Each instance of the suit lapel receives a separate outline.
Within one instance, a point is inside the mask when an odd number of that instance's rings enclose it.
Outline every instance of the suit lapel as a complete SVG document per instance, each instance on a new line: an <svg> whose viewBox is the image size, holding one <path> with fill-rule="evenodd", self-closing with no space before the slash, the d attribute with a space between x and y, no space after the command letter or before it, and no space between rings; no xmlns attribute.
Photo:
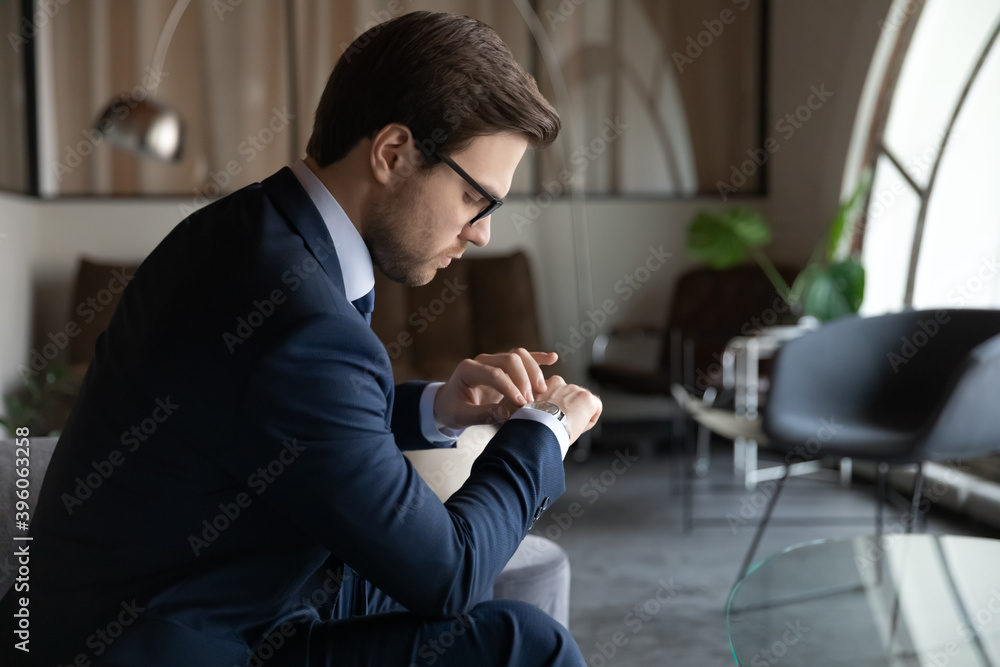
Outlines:
<svg viewBox="0 0 1000 667"><path fill-rule="evenodd" d="M262 186L270 198L305 242L307 247L333 282L339 287L342 295L345 290L342 273L331 236L327 227L309 196L290 168L285 167L262 182Z"/></svg>

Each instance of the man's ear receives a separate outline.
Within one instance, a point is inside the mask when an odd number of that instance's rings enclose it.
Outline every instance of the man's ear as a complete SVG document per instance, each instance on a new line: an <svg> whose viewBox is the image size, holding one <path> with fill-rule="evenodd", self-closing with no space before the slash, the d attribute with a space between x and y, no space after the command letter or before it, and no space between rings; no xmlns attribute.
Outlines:
<svg viewBox="0 0 1000 667"><path fill-rule="evenodd" d="M412 175L419 166L420 155L416 148L412 133L407 126L397 123L391 123L380 129L373 139L370 154L370 164L374 178L382 185L392 188L401 180Z"/></svg>

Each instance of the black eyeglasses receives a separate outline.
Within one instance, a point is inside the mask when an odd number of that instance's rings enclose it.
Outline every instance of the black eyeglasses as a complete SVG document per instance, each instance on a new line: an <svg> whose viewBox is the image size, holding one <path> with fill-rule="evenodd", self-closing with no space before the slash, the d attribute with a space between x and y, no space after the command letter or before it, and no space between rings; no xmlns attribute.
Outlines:
<svg viewBox="0 0 1000 667"><path fill-rule="evenodd" d="M452 169L485 198L488 200L489 204L476 216L470 221L470 225L481 219L490 215L502 205L503 201L496 198L487 191L449 157L442 153L438 152L437 155Z"/></svg>

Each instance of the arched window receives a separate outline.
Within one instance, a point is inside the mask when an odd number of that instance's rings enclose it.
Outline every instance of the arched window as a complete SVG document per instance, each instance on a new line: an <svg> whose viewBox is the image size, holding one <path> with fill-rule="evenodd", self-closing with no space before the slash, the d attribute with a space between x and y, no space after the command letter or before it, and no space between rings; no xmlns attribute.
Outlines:
<svg viewBox="0 0 1000 667"><path fill-rule="evenodd" d="M852 250L861 252L867 275L863 314L875 314L907 308L970 307L1000 307L1000 56L1000 2L996 0L895 0L881 27L883 33L870 69L855 128L853 145L847 166L844 190L851 191L863 166L873 170L873 180L863 218L850 235Z"/></svg>

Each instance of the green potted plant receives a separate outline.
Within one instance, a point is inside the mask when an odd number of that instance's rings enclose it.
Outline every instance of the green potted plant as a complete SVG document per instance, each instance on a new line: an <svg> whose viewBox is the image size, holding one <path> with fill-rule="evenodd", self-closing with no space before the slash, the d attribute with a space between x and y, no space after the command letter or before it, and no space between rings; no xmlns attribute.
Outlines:
<svg viewBox="0 0 1000 667"><path fill-rule="evenodd" d="M825 238L816 246L807 265L789 286L761 248L771 241L770 225L757 213L747 209L736 209L719 214L699 212L688 227L687 248L693 257L717 269L729 268L744 263L749 256L757 263L796 316L810 316L824 322L858 312L864 296L865 272L857 256L851 254L837 259L837 252L848 221L857 214L857 207L870 185L870 180L866 174L850 198L840 205Z"/></svg>
<svg viewBox="0 0 1000 667"><path fill-rule="evenodd" d="M46 372L37 376L26 376L25 386L6 394L4 398L5 416L0 417L0 423L12 438L17 427L28 427L33 436L59 436L79 389L64 366L53 366Z"/></svg>

